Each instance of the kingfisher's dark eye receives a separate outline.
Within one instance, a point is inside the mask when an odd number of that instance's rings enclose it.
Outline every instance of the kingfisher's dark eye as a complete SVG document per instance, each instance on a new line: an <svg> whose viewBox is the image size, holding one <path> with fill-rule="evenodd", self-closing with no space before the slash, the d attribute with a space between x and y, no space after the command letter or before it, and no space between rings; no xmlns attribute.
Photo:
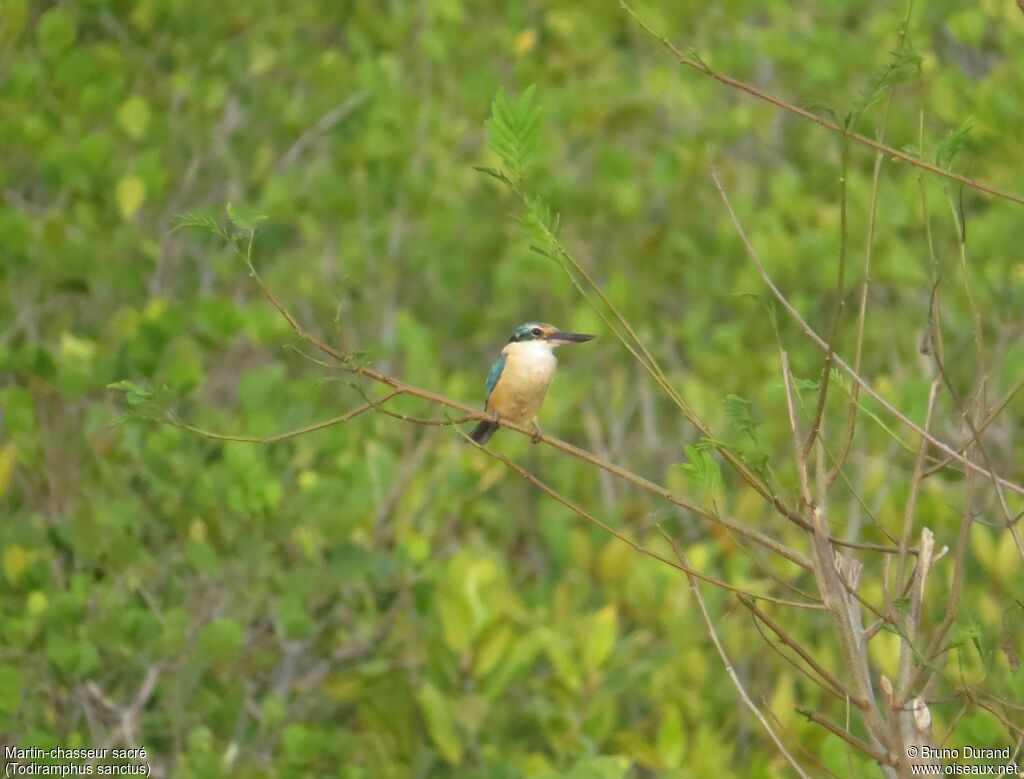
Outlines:
<svg viewBox="0 0 1024 779"><path fill-rule="evenodd" d="M533 328L531 332L534 336L538 336L538 337L542 335L542 330L539 328Z"/></svg>

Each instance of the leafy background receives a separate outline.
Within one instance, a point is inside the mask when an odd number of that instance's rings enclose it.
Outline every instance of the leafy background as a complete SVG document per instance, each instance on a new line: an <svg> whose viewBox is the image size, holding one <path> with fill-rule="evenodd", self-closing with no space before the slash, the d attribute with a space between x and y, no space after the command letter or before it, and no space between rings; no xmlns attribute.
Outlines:
<svg viewBox="0 0 1024 779"><path fill-rule="evenodd" d="M614 3L327 2L100 0L58 3L6 0L0 13L0 248L0 403L4 415L0 452L0 734L18 745L144 746L161 776L487 777L763 777L783 770L776 753L726 681L682 576L592 528L445 429L417 428L375 415L272 446L213 441L164 424L117 420L127 409L108 384L126 379L173 396L180 417L208 430L263 436L338 415L361 401L346 377L306 360L227 244L204 231L171 229L181 212L265 214L254 257L273 291L326 340L414 383L475 404L492 357L516 324L538 318L601 337L567 353L542 419L545 428L681 491L698 492L683 449L696 439L551 261L530 251L515 197L473 167L496 164L484 123L499 87L515 98L534 83L543 121L525 181L561 214L563 239L652 345L689 401L723 438L752 447L742 419L756 421L757 446L791 486L776 336L763 304L764 287L736 239L707 175L711 151L749 232L781 287L819 331L831 320L839 240L840 139L683 68ZM887 160L883 167L863 372L905 412L922 419L930 378L918 352L934 269L947 284L942 327L954 383L968 396L982 374L996 399L1022 378L1022 207L964 191L970 290L985 319L979 357L950 204L962 195L940 179L923 179L936 265L932 266L918 172ZM1008 191L1024 192L1024 17L1012 2L927 0L913 7L907 37L916 56L897 85L885 140L933 159L952 132L943 162ZM885 2L643 2L636 10L655 28L722 71L839 117L865 103L892 59L907 8ZM694 566L755 589L765 578L727 538L550 450L506 432L492 443L632 537L658 547L659 523L684 543ZM952 675L1020 699L1024 685L1000 645L1020 646L1020 566L1006 532L975 526ZM776 658L721 592L705 593L739 672L792 738L842 776L858 770L844 748L793 710L821 705L821 692ZM915 440L862 417L847 502L836 502L834 523L852 538L881 539L852 495L862 495L882 524L899 525ZM873 154L854 147L848 170L851 312L864 248ZM961 478L953 471L930 482L920 509L944 544L958 528ZM988 436L997 471L1021 479L1023 398L1016 398ZM715 499L731 515L799 544L751 492L726 478ZM1005 746L1006 734L986 712L971 710L950 743ZM784 319L778 326L799 378L815 379L821 359ZM803 617L792 628L834 666L820 623ZM942 401L936 431L947 441L963 437L952 404ZM874 136L886 111L884 99L865 108L856 127ZM893 662L891 635L871 644L880 669ZM933 707L940 734L957 708Z"/></svg>

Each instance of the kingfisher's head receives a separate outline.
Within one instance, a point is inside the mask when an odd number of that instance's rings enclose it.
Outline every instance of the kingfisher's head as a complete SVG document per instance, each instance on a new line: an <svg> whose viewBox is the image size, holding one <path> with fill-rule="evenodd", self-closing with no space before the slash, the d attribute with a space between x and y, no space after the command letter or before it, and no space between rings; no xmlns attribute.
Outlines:
<svg viewBox="0 0 1024 779"><path fill-rule="evenodd" d="M509 340L510 343L541 342L553 347L567 344L580 343L594 339L594 335L567 332L560 330L551 324L531 322L518 326Z"/></svg>

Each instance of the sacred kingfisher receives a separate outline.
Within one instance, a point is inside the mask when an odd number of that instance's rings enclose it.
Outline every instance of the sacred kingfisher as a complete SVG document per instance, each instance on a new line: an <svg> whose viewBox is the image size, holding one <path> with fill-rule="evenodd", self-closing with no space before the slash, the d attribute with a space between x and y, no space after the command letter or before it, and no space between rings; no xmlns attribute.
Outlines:
<svg viewBox="0 0 1024 779"><path fill-rule="evenodd" d="M501 418L520 424L530 421L534 429L534 444L539 440L540 431L536 418L558 364L553 352L558 346L589 341L596 336L562 331L549 324L532 322L518 326L492 367L487 379L485 410L492 414L492 419L481 421L469 435L478 444L486 444L498 427Z"/></svg>

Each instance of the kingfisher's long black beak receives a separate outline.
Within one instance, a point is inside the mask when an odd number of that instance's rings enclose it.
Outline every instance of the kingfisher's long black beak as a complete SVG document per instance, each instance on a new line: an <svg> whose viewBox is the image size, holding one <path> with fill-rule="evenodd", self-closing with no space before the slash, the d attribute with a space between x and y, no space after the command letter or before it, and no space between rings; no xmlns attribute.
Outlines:
<svg viewBox="0 0 1024 779"><path fill-rule="evenodd" d="M565 332L559 331L551 335L547 340L559 344L564 344L581 343L594 339L595 335Z"/></svg>

